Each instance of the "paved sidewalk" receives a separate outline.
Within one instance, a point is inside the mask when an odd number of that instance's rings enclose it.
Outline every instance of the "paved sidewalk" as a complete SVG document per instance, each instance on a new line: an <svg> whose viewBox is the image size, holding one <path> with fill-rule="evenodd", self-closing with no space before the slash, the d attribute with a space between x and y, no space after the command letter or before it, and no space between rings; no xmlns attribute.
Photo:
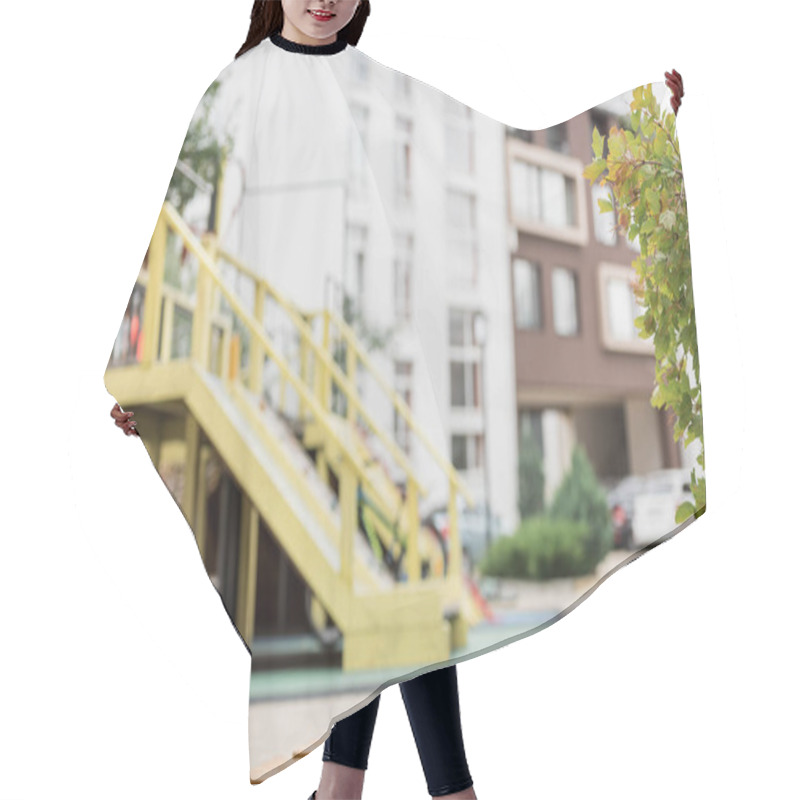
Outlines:
<svg viewBox="0 0 800 800"><path fill-rule="evenodd" d="M251 682L250 731L252 778L257 779L293 758L298 759L317 750L324 742L331 719L366 703L368 697L390 681L392 685L398 683L398 670L368 670L346 673L337 668L295 669L253 673ZM526 634L548 623L592 589L617 566L633 555L626 551L612 551L593 576L538 582L503 579L494 585L494 596L487 598L495 616L494 622L485 621L469 629L467 647L452 652L454 658L491 649L516 636ZM309 732L321 736L318 742L308 742ZM295 749L287 751L288 743L298 743Z"/></svg>

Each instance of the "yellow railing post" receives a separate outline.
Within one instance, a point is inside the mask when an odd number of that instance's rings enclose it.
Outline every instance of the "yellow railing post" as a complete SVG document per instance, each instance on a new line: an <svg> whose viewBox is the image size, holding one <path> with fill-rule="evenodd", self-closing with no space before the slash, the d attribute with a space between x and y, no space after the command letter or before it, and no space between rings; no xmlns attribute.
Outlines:
<svg viewBox="0 0 800 800"><path fill-rule="evenodd" d="M217 303L212 294L224 297L253 339L255 356L249 368L248 382L258 391L256 376L261 371L265 354L278 366L280 386L279 409L286 411L288 383L299 396L304 414L310 412L319 428L324 446L319 448L317 466L318 475L326 482L332 453L344 445L353 475L345 477L345 495L353 493L353 530L357 524L356 489L346 484L361 480L372 490L383 512L391 514L391 501L357 453L351 452L351 447L330 419L330 399L334 381L348 404L346 419L353 427L361 416L367 426L388 450L404 472L412 496L408 501L413 506L427 491L418 481L407 456L382 426L377 423L365 407L357 385L361 365L376 379L381 390L389 396L395 409L419 438L448 477L451 489L472 503L470 491L453 467L434 446L403 401L372 363L351 327L331 309L320 310L323 326L321 343L317 343L311 322L316 315L302 312L276 289L230 254L220 249L213 233L205 236L201 245L171 206L165 202L163 213L169 224L199 260L197 322L193 329L193 353L206 357L205 370L211 366L222 378L236 375L236 343L231 344L229 319L212 310ZM264 330L263 313L268 296L285 310L300 337L301 365L299 370L288 364ZM216 272L216 261L219 256L256 282L255 312L245 308ZM421 575L418 510L407 510L404 519L407 545L409 549L408 570L411 577ZM218 324L222 333L220 363L210 364L208 356L212 327ZM343 369L330 353L334 334L346 348ZM459 561L458 547L454 547L453 562ZM458 538L457 521L454 516L454 537Z"/></svg>
<svg viewBox="0 0 800 800"><path fill-rule="evenodd" d="M240 357L240 335L237 333L233 333L229 336L228 361L228 368L225 376L228 383L234 382L237 378L239 373Z"/></svg>
<svg viewBox="0 0 800 800"><path fill-rule="evenodd" d="M354 546L357 524L357 483L355 471L349 459L343 456L341 462L341 467L339 479L339 500L341 528L340 549L340 573L343 583L348 589L353 590L353 561Z"/></svg>
<svg viewBox="0 0 800 800"><path fill-rule="evenodd" d="M281 372L279 380L280 380L280 388L279 407L282 414L286 414L286 395L287 381L285 373Z"/></svg>
<svg viewBox="0 0 800 800"><path fill-rule="evenodd" d="M356 379L357 373L357 358L355 349L350 341L345 340L346 344L346 378L357 395L357 383ZM356 420L356 404L348 398L347 403L347 421L354 424Z"/></svg>
<svg viewBox="0 0 800 800"><path fill-rule="evenodd" d="M425 432L414 418L406 404L382 374L377 370L360 343L352 328L333 311L327 310L325 312L337 327L339 334L355 351L357 361L367 369L386 396L390 398L396 410L409 426L411 430L449 478L456 483L460 494L464 496L470 506L474 505L471 491L452 465L439 451ZM406 460L399 449L395 456L407 472L411 472L410 466L406 464ZM372 429L379 433L375 426L371 424Z"/></svg>
<svg viewBox="0 0 800 800"><path fill-rule="evenodd" d="M304 384L308 385L308 377L307 362L308 348L305 339L301 337L299 347L299 373L300 379ZM298 413L301 420L305 418L306 405L305 401L301 395L299 401L299 409Z"/></svg>
<svg viewBox="0 0 800 800"><path fill-rule="evenodd" d="M319 402L324 414L328 414L330 409L330 376L327 367L322 359L315 352L315 396ZM324 447L318 447L316 455L316 464L318 476L328 486L328 468ZM327 355L330 351L330 317L327 308L323 313L322 350Z"/></svg>
<svg viewBox="0 0 800 800"><path fill-rule="evenodd" d="M167 223L163 211L159 215L150 244L148 256L148 278L144 301L142 334L144 338L142 361L142 366L150 366L157 359L163 282L167 235Z"/></svg>
<svg viewBox="0 0 800 800"><path fill-rule="evenodd" d="M173 324L175 303L171 297L164 295L164 309L161 336L161 344L159 358L160 362L168 362L171 358L173 331Z"/></svg>
<svg viewBox="0 0 800 800"><path fill-rule="evenodd" d="M264 359L277 370L280 380L280 404L284 411L288 400L295 409L294 397L285 397L289 388L297 394L302 417L313 421L307 432L309 445L317 446L317 472L327 485L328 469L333 469L338 479L340 567L336 582L349 596L341 608L326 594L326 602L344 615L358 609L352 601L356 578L366 574L355 556L359 523L358 490L362 486L375 504L378 534L390 548L399 493L393 483L394 471L373 446L372 436L378 439L403 474L407 489L399 534L393 543L405 542L405 573L418 589L427 542L420 530L420 504L429 491L427 483L419 480L409 455L396 443L389 427L374 417L358 387L360 376L374 381L444 473L448 484L449 550L447 577L441 589L448 608L460 599L462 559L457 505L463 495L472 504L470 488L429 438L423 426L372 358L354 330L330 308L321 311L322 332L316 330L316 314L303 312L277 288L219 248L213 233L199 240L171 205L165 202L152 238L147 277L148 287L143 315L144 361L170 360L174 303L180 308L186 303L179 292L166 291L164 280L168 244L173 230L198 262L197 295L192 331L192 358L204 373L211 368L224 379L237 402L245 400L236 381L244 379L258 398L261 394ZM254 628L259 519L250 494L243 498L235 620L246 642L251 642ZM186 481L181 503L196 535L201 558L206 562L207 536L205 467L210 454L194 418L186 418ZM295 349L288 355L283 341L264 331L264 312L272 313L272 302L287 315L292 341L300 344L300 364L298 369ZM283 460L283 468L301 492L304 500L324 522L331 537L338 533L306 479L291 472L289 460ZM254 280L255 298L252 308L229 286L219 258ZM240 376L242 331L247 331L252 349L246 376ZM346 421L331 414L331 396L334 391L347 403ZM159 430L155 430L148 445L157 460ZM219 326L221 351L208 357ZM254 424L266 422L245 403ZM362 422L369 435L362 439L354 427ZM257 430L264 441L273 443L267 428ZM363 647L379 646L374 637L367 636ZM344 359L333 359L333 342Z"/></svg>
<svg viewBox="0 0 800 800"><path fill-rule="evenodd" d="M192 356L203 372L208 369L210 337L209 324L209 304L211 289L211 277L201 262L198 271L196 293L196 301L192 323Z"/></svg>
<svg viewBox="0 0 800 800"><path fill-rule="evenodd" d="M243 493L242 498L237 589L236 612L237 627L248 645L252 646L254 628L257 581L259 516L255 504Z"/></svg>
<svg viewBox="0 0 800 800"><path fill-rule="evenodd" d="M227 163L227 152L223 151L220 162L217 184L217 199L214 217L214 229L213 233L216 240L219 233L221 216L223 204L223 194L224 180Z"/></svg>
<svg viewBox="0 0 800 800"><path fill-rule="evenodd" d="M230 345L231 333L227 323L222 325L222 330L220 340L220 360L218 376L227 381L230 361Z"/></svg>
<svg viewBox="0 0 800 800"><path fill-rule="evenodd" d="M328 413L330 410L331 384L331 377L326 365L322 364L320 369L322 390L321 401L324 412ZM331 320L329 311L326 309L324 313L322 349L326 354L330 353L330 327Z"/></svg>
<svg viewBox="0 0 800 800"><path fill-rule="evenodd" d="M250 391L254 393L257 398L261 397L263 363L263 349L257 337L251 335L249 381L249 385ZM263 320L266 292L265 284L261 281L256 282L254 315L260 329L263 324Z"/></svg>
<svg viewBox="0 0 800 800"><path fill-rule="evenodd" d="M407 524L406 559L407 574L409 582L421 580L421 570L419 550L419 539L418 486L410 475L407 486Z"/></svg>

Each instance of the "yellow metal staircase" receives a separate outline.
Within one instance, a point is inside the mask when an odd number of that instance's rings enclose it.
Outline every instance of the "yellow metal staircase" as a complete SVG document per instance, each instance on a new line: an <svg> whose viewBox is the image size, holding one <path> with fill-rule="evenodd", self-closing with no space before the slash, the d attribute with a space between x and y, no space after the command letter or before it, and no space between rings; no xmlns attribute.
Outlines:
<svg viewBox="0 0 800 800"><path fill-rule="evenodd" d="M235 624L246 643L252 644L255 617L259 518L267 525L324 610L342 633L342 663L345 670L421 664L448 659L452 648L465 646L467 628L483 617L464 581L457 521L457 495L473 503L470 493L451 463L436 450L404 402L375 367L351 327L331 310L303 313L273 287L230 254L219 249L213 233L197 238L171 205L164 202L134 293L143 298L139 347L122 356L116 343L105 376L106 387L125 409L135 409L143 441L156 465L164 437L144 425L148 409L169 407L182 421L175 429L185 448L184 482L179 502L206 559L202 470L205 448L212 446L240 486L243 498L236 583ZM357 391L357 369L366 370L446 477L449 488L449 551L445 560L432 534L420 524L418 504L426 492L405 452L372 416ZM166 262L178 252L195 265L196 288L190 293L165 280ZM267 321L279 319L300 345L296 358L267 333ZM280 401L275 404L264 403L262 381L265 359L280 377ZM379 558L359 529L359 523L370 532L375 547L403 561L403 581ZM375 442L403 478L399 487L375 452ZM330 410L333 387L347 400L344 416ZM330 354L334 342L347 348L344 370ZM250 304L232 286L231 276L249 286ZM183 349L178 334L178 319L191 320ZM423 558L431 567L423 577ZM119 337L129 337L127 325Z"/></svg>

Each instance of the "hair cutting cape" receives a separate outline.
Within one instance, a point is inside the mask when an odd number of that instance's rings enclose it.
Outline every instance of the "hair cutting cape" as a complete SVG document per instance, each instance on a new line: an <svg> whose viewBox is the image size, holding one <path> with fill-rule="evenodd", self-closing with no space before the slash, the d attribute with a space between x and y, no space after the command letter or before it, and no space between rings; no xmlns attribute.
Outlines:
<svg viewBox="0 0 800 800"><path fill-rule="evenodd" d="M390 684L476 656L543 629L568 613L616 570L683 529L705 512L701 402L685 193L675 121L664 82L643 85L544 130L520 130L480 113L437 89L380 64L349 44L301 46L274 34L227 66L204 94L193 116L107 366L104 384L125 410L134 410L143 444L193 532L210 579L251 658L250 727L251 782L258 783L323 744L334 722L361 708Z"/></svg>

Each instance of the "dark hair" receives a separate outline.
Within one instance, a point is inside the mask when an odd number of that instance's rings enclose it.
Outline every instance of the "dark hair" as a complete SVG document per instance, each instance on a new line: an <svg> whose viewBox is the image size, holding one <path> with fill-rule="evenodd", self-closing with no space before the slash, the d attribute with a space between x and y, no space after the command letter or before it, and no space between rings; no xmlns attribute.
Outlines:
<svg viewBox="0 0 800 800"><path fill-rule="evenodd" d="M251 16L250 27L245 41L234 58L237 58L276 32L281 32L283 28L284 18L282 5L280 0L254 0ZM344 39L352 46L356 45L360 37L367 19L370 13L370 5L369 0L361 0L351 20L337 34L337 40Z"/></svg>

